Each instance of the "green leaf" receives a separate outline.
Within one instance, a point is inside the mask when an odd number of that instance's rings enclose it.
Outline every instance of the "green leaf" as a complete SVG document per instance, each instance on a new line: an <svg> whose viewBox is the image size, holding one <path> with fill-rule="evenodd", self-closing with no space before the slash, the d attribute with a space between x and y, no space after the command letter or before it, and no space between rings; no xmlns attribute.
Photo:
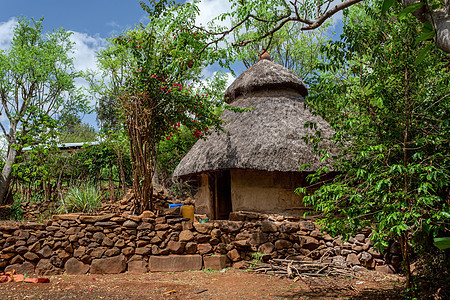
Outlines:
<svg viewBox="0 0 450 300"><path fill-rule="evenodd" d="M434 45L432 44L430 44L421 49L419 53L416 58L415 62L415 66L419 65L431 51Z"/></svg>
<svg viewBox="0 0 450 300"><path fill-rule="evenodd" d="M415 11L419 8L425 4L421 2L420 3L416 3L409 6L404 9L399 13L398 17L400 18L404 17L408 14Z"/></svg>
<svg viewBox="0 0 450 300"><path fill-rule="evenodd" d="M381 14L385 14L394 3L394 0L383 0L381 11Z"/></svg>
<svg viewBox="0 0 450 300"><path fill-rule="evenodd" d="M450 237L441 237L439 238L434 238L434 245L441 250L444 250L450 248Z"/></svg>

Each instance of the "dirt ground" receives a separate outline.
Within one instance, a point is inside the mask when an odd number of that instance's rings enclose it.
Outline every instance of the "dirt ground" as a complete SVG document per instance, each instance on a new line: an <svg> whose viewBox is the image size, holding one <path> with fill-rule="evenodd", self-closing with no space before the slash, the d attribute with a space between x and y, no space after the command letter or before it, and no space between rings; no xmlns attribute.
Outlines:
<svg viewBox="0 0 450 300"><path fill-rule="evenodd" d="M248 299L392 299L400 299L403 288L404 278L398 275L388 275L372 271L357 272L357 278L335 278L326 277L318 278L304 277L296 281L288 278L258 274L244 270L227 269L223 271L201 271L158 273L151 273L138 275L125 273L110 275L62 275L50 277L50 283L0 283L0 299L116 299L120 300L127 299Z"/></svg>

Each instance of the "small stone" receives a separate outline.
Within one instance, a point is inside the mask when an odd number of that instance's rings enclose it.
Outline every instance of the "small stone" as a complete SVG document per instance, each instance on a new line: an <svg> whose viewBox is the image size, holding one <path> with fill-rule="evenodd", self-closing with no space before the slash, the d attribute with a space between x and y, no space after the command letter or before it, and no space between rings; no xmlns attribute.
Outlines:
<svg viewBox="0 0 450 300"><path fill-rule="evenodd" d="M164 223L162 224L156 224L155 226L155 230L158 231L163 231L168 229L169 227L169 225Z"/></svg>
<svg viewBox="0 0 450 300"><path fill-rule="evenodd" d="M292 247L292 243L289 241L288 240L280 239L281 240L277 240L274 245L277 250L286 249L291 248Z"/></svg>
<svg viewBox="0 0 450 300"><path fill-rule="evenodd" d="M199 253L199 254L203 255L211 252L212 250L212 246L208 243L204 243L206 244L199 244L197 245L197 249Z"/></svg>
<svg viewBox="0 0 450 300"><path fill-rule="evenodd" d="M356 240L362 243L366 242L365 241L365 237L366 238L364 234L357 234L355 237Z"/></svg>
<svg viewBox="0 0 450 300"><path fill-rule="evenodd" d="M301 236L299 239L300 245L301 247L309 250L313 250L317 248L320 244L318 240L312 237L308 236Z"/></svg>
<svg viewBox="0 0 450 300"><path fill-rule="evenodd" d="M228 258L234 262L235 262L241 259L241 257L239 253L236 249L233 249L227 253Z"/></svg>
<svg viewBox="0 0 450 300"><path fill-rule="evenodd" d="M203 234L210 234L211 231L213 227L213 224L211 223L195 223L193 224L196 231Z"/></svg>
<svg viewBox="0 0 450 300"><path fill-rule="evenodd" d="M108 257L115 256L116 256L120 254L120 249L115 247L114 248L106 250L104 254L104 255Z"/></svg>
<svg viewBox="0 0 450 300"><path fill-rule="evenodd" d="M299 223L300 227L299 225L300 230L307 231L314 231L315 229L315 224L313 222L307 221L303 221Z"/></svg>
<svg viewBox="0 0 450 300"><path fill-rule="evenodd" d="M31 261L35 262L39 260L39 256L36 254L32 252L28 252L24 254L24 258L30 261Z"/></svg>
<svg viewBox="0 0 450 300"><path fill-rule="evenodd" d="M142 218L154 218L156 215L151 211L143 211L143 213L139 216Z"/></svg>
<svg viewBox="0 0 450 300"><path fill-rule="evenodd" d="M94 258L101 258L105 252L105 249L102 247L98 247L100 248L96 248L89 254Z"/></svg>
<svg viewBox="0 0 450 300"><path fill-rule="evenodd" d="M193 233L189 230L183 230L179 235L179 241L182 242L188 242L193 240L194 238L194 237Z"/></svg>
<svg viewBox="0 0 450 300"><path fill-rule="evenodd" d="M294 233L294 232L298 231L299 227L300 226L296 223L292 222L284 222L280 227L280 231L284 233Z"/></svg>
<svg viewBox="0 0 450 300"><path fill-rule="evenodd" d="M93 236L94 240L98 243L101 244L104 238L106 237L104 233L102 232L95 232Z"/></svg>
<svg viewBox="0 0 450 300"><path fill-rule="evenodd" d="M272 253L275 247L273 243L269 242L267 242L259 246L258 251L260 253L268 254Z"/></svg>
<svg viewBox="0 0 450 300"><path fill-rule="evenodd" d="M127 256L133 255L134 253L134 248L132 247L127 247L123 249L122 248L122 253Z"/></svg>
<svg viewBox="0 0 450 300"><path fill-rule="evenodd" d="M167 248L171 253L176 254L181 254L183 253L185 244L182 242L173 241L169 241L167 245Z"/></svg>
<svg viewBox="0 0 450 300"><path fill-rule="evenodd" d="M153 230L154 227L153 224L144 222L142 223L135 229L140 230Z"/></svg>
<svg viewBox="0 0 450 300"><path fill-rule="evenodd" d="M356 254L355 253L352 253L348 254L348 255L346 260L348 264L353 266L354 265L360 265L360 262Z"/></svg>
<svg viewBox="0 0 450 300"><path fill-rule="evenodd" d="M263 221L261 224L261 228L262 232L276 232L278 231L278 227L275 223L268 221Z"/></svg>
<svg viewBox="0 0 450 300"><path fill-rule="evenodd" d="M375 270L382 273L389 274L395 274L395 268L391 265L377 265L376 267L375 265Z"/></svg>
<svg viewBox="0 0 450 300"><path fill-rule="evenodd" d="M47 258L51 256L52 255L52 251L50 247L47 245L46 245L39 251L38 252L39 256L43 258Z"/></svg>
<svg viewBox="0 0 450 300"><path fill-rule="evenodd" d="M185 246L185 252L189 254L193 254L197 252L197 244L193 242L188 242Z"/></svg>
<svg viewBox="0 0 450 300"><path fill-rule="evenodd" d="M130 228L134 228L138 227L138 223L132 220L126 220L123 224L124 227Z"/></svg>
<svg viewBox="0 0 450 300"><path fill-rule="evenodd" d="M136 248L135 253L135 254L140 255L150 255L151 253L151 248L143 247L139 247L141 248Z"/></svg>

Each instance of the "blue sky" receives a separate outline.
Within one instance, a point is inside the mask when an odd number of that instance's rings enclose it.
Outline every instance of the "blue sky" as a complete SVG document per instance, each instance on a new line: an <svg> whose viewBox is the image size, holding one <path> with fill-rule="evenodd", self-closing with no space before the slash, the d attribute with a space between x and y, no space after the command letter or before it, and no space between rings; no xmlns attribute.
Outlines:
<svg viewBox="0 0 450 300"><path fill-rule="evenodd" d="M12 31L17 22L19 16L38 19L44 17L43 27L46 32L63 27L66 31L72 31L72 40L75 44L74 60L76 70L96 70L96 53L106 46L106 38L116 35L146 20L146 14L139 5L139 0L29 0L0 0L0 49L7 49L12 37ZM225 0L203 0L199 3L200 15L197 23L204 24L220 14L230 10L230 4ZM95 115L87 115L83 120L97 128ZM217 70L214 66L207 69L204 73L204 77L210 77ZM243 66L238 66L235 71L238 74L243 71ZM234 79L230 73L229 84ZM4 116L0 116L0 121L4 122ZM83 82L79 80L78 85L83 86Z"/></svg>
<svg viewBox="0 0 450 300"><path fill-rule="evenodd" d="M141 20L145 19L145 13L141 8L138 0L77 0L73 1L65 0L0 0L0 22L5 22L14 17L24 16L39 19L44 15L44 26L47 31L57 28L63 27L64 29L87 34L91 36L100 36L104 38L108 37L125 29L131 28Z"/></svg>

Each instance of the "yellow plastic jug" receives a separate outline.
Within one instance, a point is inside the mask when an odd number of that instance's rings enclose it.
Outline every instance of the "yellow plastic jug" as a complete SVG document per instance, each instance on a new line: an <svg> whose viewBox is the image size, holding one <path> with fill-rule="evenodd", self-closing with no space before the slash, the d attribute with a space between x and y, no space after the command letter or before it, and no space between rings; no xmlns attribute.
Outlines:
<svg viewBox="0 0 450 300"><path fill-rule="evenodd" d="M189 218L190 220L190 222L194 222L194 206L192 205L184 205L182 206L181 207L181 213L184 219L185 218Z"/></svg>

